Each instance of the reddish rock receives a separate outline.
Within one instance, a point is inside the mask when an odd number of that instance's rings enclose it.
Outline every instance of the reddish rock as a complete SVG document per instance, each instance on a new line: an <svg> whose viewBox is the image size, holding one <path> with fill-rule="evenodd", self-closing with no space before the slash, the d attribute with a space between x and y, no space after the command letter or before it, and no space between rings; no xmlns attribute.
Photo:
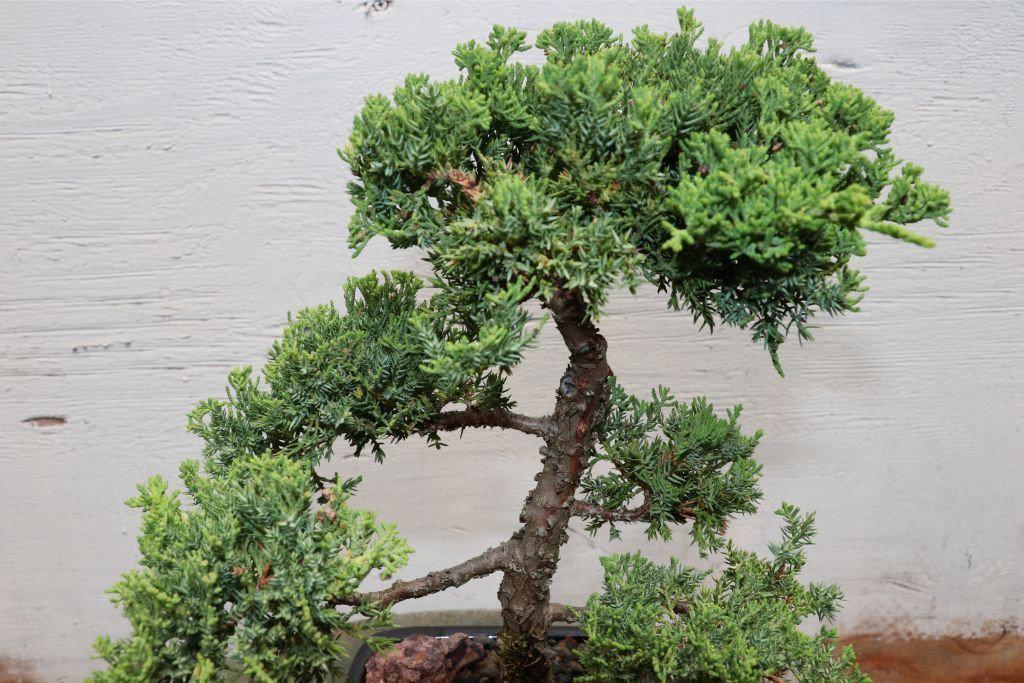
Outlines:
<svg viewBox="0 0 1024 683"><path fill-rule="evenodd" d="M399 642L385 654L374 655L367 663L365 681L371 683L451 683L459 673L484 657L484 648L462 632L447 637L439 638L422 634L413 635Z"/></svg>

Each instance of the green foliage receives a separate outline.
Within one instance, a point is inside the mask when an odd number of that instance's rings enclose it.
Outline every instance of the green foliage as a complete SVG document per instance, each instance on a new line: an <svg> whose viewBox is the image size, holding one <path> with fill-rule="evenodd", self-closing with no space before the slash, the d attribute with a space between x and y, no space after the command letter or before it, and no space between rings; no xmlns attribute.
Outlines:
<svg viewBox="0 0 1024 683"><path fill-rule="evenodd" d="M526 295L523 287L513 284L495 294L486 288L472 286L448 287L442 280L436 280L439 290L418 318L417 331L427 359L422 367L425 372L439 377L460 400L485 408L510 405L503 397L503 379L521 359L523 352L535 339L541 327L527 329L530 317L519 305Z"/></svg>
<svg viewBox="0 0 1024 683"><path fill-rule="evenodd" d="M843 596L835 585L802 584L797 576L805 561L803 549L813 539L813 515L801 516L798 509L785 504L776 512L785 520L782 543L771 546L771 558L764 558L728 545L725 570L706 582L710 573L672 563L668 566L658 566L638 554L603 557L605 575L603 592L592 595L580 619L588 639L580 655L589 681L756 683L771 675L811 683L862 683L870 680L858 671L851 647L837 653L834 646L835 632L828 626ZM808 635L797 627L812 615L827 622L815 635Z"/></svg>
<svg viewBox="0 0 1024 683"><path fill-rule="evenodd" d="M950 208L947 192L922 180L922 168L898 159L888 144L893 115L854 87L835 82L813 61L810 34L764 21L750 26L748 42L727 52L714 38L698 47L703 30L689 10L679 10L679 33L662 36L640 26L627 41L597 21L561 22L537 35L544 65L523 64L514 58L530 48L523 30L496 26L485 43L470 41L453 50L460 77L444 82L413 74L390 96L369 96L340 155L352 170L350 244L357 252L378 234L398 248L419 248L433 269L428 291L413 273L374 273L345 283L343 312L328 304L296 313L259 373L246 366L230 373L226 398L205 400L189 416L188 428L204 441L204 472L191 460L181 468L190 508L159 477L150 480L130 503L143 509L141 569L125 574L112 593L132 625L131 637L96 643L110 669L94 674L95 681L213 681L236 675L253 680L324 680L342 655L338 634L360 635L388 621L386 611L366 605L346 611L336 607L372 572L388 575L404 563L410 550L391 527L347 506L356 482L343 480L313 499L323 479L314 470L341 438L358 455L368 448L380 460L384 443L420 434L439 447L439 419L446 406L462 403L477 421L491 409L513 407L504 383L538 333L526 304L566 293L583 301L590 323L600 315L613 289L651 283L702 326L731 325L747 329L773 358L791 330L809 340L813 315L855 311L866 287L851 261L866 252L865 231L928 247L932 241L908 228L928 219L943 227ZM589 509L590 532L619 521L645 521L649 538L671 539L672 525L687 523L699 552L725 551L726 569L714 577L674 562L663 568L635 555L605 558L605 591L591 598L581 619L589 639L582 658L592 680L743 682L782 675L802 681L864 681L848 649L837 655L829 627L810 637L797 628L809 616L831 621L841 598L837 587L798 582L814 519L783 505L783 536L764 559L723 540L729 518L756 510L760 467L752 457L760 436L740 432L738 407L719 417L703 397L682 404L660 386L647 401L629 395L614 382L573 510Z"/></svg>
<svg viewBox="0 0 1024 683"><path fill-rule="evenodd" d="M695 398L689 405L679 403L664 386L653 390L650 402L631 396L612 380L606 417L598 431L599 449L594 453L581 485L586 501L607 509L622 509L636 498L643 498L648 509L648 538L671 539L671 523L682 523L692 516L691 537L702 553L723 547L722 535L731 516L754 512L761 493L757 485L761 467L752 457L761 433L748 437L742 434L737 423L742 408L737 407L728 412L725 419L718 417L704 397ZM614 524L597 518L589 523L588 529L593 533L607 522L613 535L617 534ZM614 468L604 472L608 463Z"/></svg>
<svg viewBox="0 0 1024 683"><path fill-rule="evenodd" d="M344 481L323 492L324 505L315 506L308 469L298 462L270 455L236 460L222 476L201 476L197 461L184 462L180 476L195 507L183 509L177 492L169 492L166 480L154 476L128 504L144 511L139 545L142 569L127 572L112 590L113 598L132 624L132 636L118 640L100 638L95 647L110 669L93 674L93 681L221 681L220 672L234 670L256 681L325 680L344 653L337 634L361 635L388 623L388 612L367 606L339 612L330 601L352 593L372 571L386 577L405 564L411 550L392 525L377 523L373 514L347 507L357 481Z"/></svg>
<svg viewBox="0 0 1024 683"><path fill-rule="evenodd" d="M610 221L587 218L579 205L560 212L551 198L552 183L497 169L489 175L488 191L478 198L469 217L456 219L446 227L443 243L436 245L435 267L443 278L458 281L467 273L474 273L471 282L481 282L490 287L519 287L525 298L531 295L547 297L553 293L555 283L564 288L579 289L593 308L603 304L608 290L624 278L631 278L640 261L636 248L626 240Z"/></svg>
<svg viewBox="0 0 1024 683"><path fill-rule="evenodd" d="M344 288L345 314L339 313L332 304L303 310L290 321L280 341L275 343L262 370L266 390L248 367L231 372L227 400L208 399L191 413L188 428L206 441L205 456L210 467L225 467L235 459L270 451L303 458L313 464L330 454L334 440L342 435L359 451L369 443L377 456L381 455L380 441L387 437L402 439L415 431L434 415L444 400L434 379L419 368L427 360L413 333L420 281L411 274L397 272L350 279Z"/></svg>
<svg viewBox="0 0 1024 683"><path fill-rule="evenodd" d="M802 28L785 28L763 20L751 26L747 43L726 52L716 39L698 48L702 28L689 10L679 10L680 33L662 36L640 26L626 42L596 20L557 24L539 34L536 45L548 56L543 67L518 63L512 57L528 49L523 30L497 26L484 45L471 40L453 51L462 77L441 83L413 75L389 98L369 97L342 155L356 178L349 186L356 205L349 238L357 249L376 234L398 247L420 246L444 280L497 293L514 283L543 298L558 286L580 289L596 317L614 286L633 286L644 278L668 293L670 306L687 309L709 329L719 322L748 329L773 355L793 327L801 339L810 339L810 318L819 310L832 315L855 310L865 288L850 259L864 253L866 229L925 246L932 242L905 227L929 218L944 226L949 209L947 192L922 181L920 167L900 164L887 144L893 116L854 87L832 81L807 54L813 51L811 36Z"/></svg>
<svg viewBox="0 0 1024 683"><path fill-rule="evenodd" d="M227 400L207 399L190 414L188 429L204 438L207 467L218 472L237 459L269 451L304 460L313 465L331 454L332 443L341 436L360 453L368 444L377 458L383 457L381 442L386 438L400 440L421 431L436 444L440 443L430 423L447 402L476 399L485 406L504 405L502 378L534 336L525 331L526 318L513 303L494 297L488 301L490 317L484 316L485 308L459 305L451 297L467 295L464 289L438 294L427 304L416 304L421 282L411 273L394 272L349 279L344 288L345 314L330 304L303 310L290 320L281 340L274 343L262 372L265 389L249 367L236 369L229 375ZM493 365L500 374L488 372Z"/></svg>

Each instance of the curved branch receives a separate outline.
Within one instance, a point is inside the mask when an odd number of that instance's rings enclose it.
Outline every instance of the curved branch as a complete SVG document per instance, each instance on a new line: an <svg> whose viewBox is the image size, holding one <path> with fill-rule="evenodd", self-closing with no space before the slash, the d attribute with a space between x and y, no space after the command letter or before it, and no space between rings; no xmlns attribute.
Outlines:
<svg viewBox="0 0 1024 683"><path fill-rule="evenodd" d="M580 617L586 610L586 608L573 606L553 602L549 604L547 612L547 624L559 623L576 624L580 623ZM686 602L680 601L673 605L672 610L674 613L689 616L690 612L690 606Z"/></svg>
<svg viewBox="0 0 1024 683"><path fill-rule="evenodd" d="M552 417L535 417L523 415L499 408L487 410L471 407L465 410L443 412L430 424L430 428L440 431L452 431L472 427L493 427L518 430L525 433L543 437L550 435L554 427Z"/></svg>
<svg viewBox="0 0 1024 683"><path fill-rule="evenodd" d="M501 544L450 568L432 572L422 577L406 581L398 581L386 589L368 593L354 593L335 599L333 604L357 606L364 604L374 604L380 607L386 607L405 600L421 597L462 585L473 579L485 576L507 567L512 561L512 546L509 541Z"/></svg>
<svg viewBox="0 0 1024 683"><path fill-rule="evenodd" d="M550 603L547 612L547 621L549 625L557 622L571 624L579 623L579 615L585 610L583 608L557 603Z"/></svg>

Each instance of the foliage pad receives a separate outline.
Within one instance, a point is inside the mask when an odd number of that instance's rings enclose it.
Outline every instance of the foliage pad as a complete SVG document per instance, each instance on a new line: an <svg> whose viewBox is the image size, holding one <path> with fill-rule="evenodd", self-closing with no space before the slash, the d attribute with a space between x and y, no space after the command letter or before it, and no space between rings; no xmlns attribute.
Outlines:
<svg viewBox="0 0 1024 683"><path fill-rule="evenodd" d="M797 577L805 561L803 550L813 536L813 515L801 515L798 509L784 504L777 512L785 520L782 543L772 545L769 559L728 545L725 570L708 582L709 572L700 572L672 561L668 567L657 565L638 554L604 557L604 591L591 597L580 621L588 639L580 655L588 676L583 680L635 682L639 681L731 683L756 683L771 676L791 676L793 680L814 683L863 683L870 680L856 669L852 647L835 652L835 631L827 625L837 612L842 596L836 585L802 584ZM798 629L801 622L812 615L826 622L816 635L808 635Z"/></svg>
<svg viewBox="0 0 1024 683"><path fill-rule="evenodd" d="M642 498L647 511L647 537L668 540L672 537L670 524L683 523L692 518L691 535L701 552L722 548L722 536L732 515L754 513L762 491L756 486L762 467L751 457L761 435L744 436L737 425L741 407L732 409L723 420L704 397L695 398L689 405L679 403L665 387L657 387L649 402L629 395L612 380L607 415L598 432L600 447L592 455L587 473L581 484L587 501L606 509L620 509L636 498ZM591 522L588 528L594 532L606 522L599 519ZM609 473L597 473L604 463L614 467ZM618 534L613 522L608 522L613 536Z"/></svg>
<svg viewBox="0 0 1024 683"><path fill-rule="evenodd" d="M206 399L189 416L189 429L204 438L207 467L219 472L236 459L260 454L268 450L315 464L330 456L335 440L342 436L359 454L368 444L377 458L383 458L382 442L387 439L400 440L420 432L439 445L431 420L451 400L469 400L485 407L504 406L502 374L515 363L533 336L525 331L527 320L517 307L496 296L481 302L489 306L488 317L472 306L459 307L460 314L449 314L452 293L441 292L428 303L418 304L416 298L423 284L416 276L400 271L349 279L344 288L345 313L340 312L331 304L302 310L290 320L281 340L273 345L262 372L265 390L249 366L230 373L227 399Z"/></svg>
<svg viewBox="0 0 1024 683"><path fill-rule="evenodd" d="M208 681L221 680L219 672L235 669L258 681L325 680L344 654L337 633L363 634L388 623L386 611L367 607L338 612L330 601L353 592L372 571L387 577L406 563L410 549L392 525L377 523L372 513L353 510L347 504L357 481L342 482L323 492L325 504L315 507L308 471L300 463L270 455L235 461L223 477L201 477L197 461L186 461L180 475L195 507L183 510L177 492L169 492L166 480L154 476L128 504L143 509L142 535L139 540L142 568L125 574L112 590L114 600L132 623L133 636L120 640L100 639L95 647L111 668L94 674L93 681L187 680ZM366 617L366 621L354 624L353 617Z"/></svg>
<svg viewBox="0 0 1024 683"><path fill-rule="evenodd" d="M808 32L763 21L751 26L747 43L727 51L713 38L702 48L696 44L703 30L689 10L679 10L680 33L662 36L640 26L627 42L597 21L562 23L540 33L536 44L548 56L542 67L516 62L514 54L529 49L522 30L497 26L484 45L471 40L453 51L463 76L439 83L415 74L389 98L369 97L342 155L356 176L349 188L357 209L350 226L350 241L357 250L376 234L398 247L420 246L444 281L499 290L513 283L543 297L561 285L582 292L593 315L599 314L610 289L647 280L668 293L670 306L685 308L709 328L720 322L749 329L775 355L792 327L801 339L810 339L809 321L816 311L836 314L856 310L865 286L850 260L866 251L863 231L874 231L923 246L932 242L905 227L931 218L942 226L949 211L947 192L921 180L921 168L897 160L887 143L893 115L854 87L832 81L808 54L814 50Z"/></svg>

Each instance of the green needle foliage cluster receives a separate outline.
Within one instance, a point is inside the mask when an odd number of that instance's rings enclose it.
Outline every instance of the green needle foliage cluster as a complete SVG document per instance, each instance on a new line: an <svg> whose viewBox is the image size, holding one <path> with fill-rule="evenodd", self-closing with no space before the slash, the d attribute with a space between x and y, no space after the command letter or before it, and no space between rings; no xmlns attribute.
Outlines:
<svg viewBox="0 0 1024 683"><path fill-rule="evenodd" d="M332 304L304 310L290 320L281 340L275 343L262 370L265 390L248 366L231 372L227 400L210 399L201 403L189 416L189 429L204 438L206 462L211 471L222 470L237 459L255 456L269 450L315 463L330 455L333 442L341 435L360 453L367 444L378 454L382 438L406 438L434 415L445 400L436 381L420 367L427 360L415 336L413 319L417 312L416 295L422 284L408 273L386 274L381 282L376 275L350 280L344 288L345 314L340 313Z"/></svg>
<svg viewBox="0 0 1024 683"><path fill-rule="evenodd" d="M745 44L726 50L683 8L677 34L661 35L640 26L627 41L596 20L557 24L536 37L544 64L524 64L516 55L529 49L524 30L497 26L485 42L468 41L453 50L460 76L446 81L412 74L391 94L369 96L340 155L352 170L350 244L357 253L375 236L423 254L434 272L428 282L405 272L372 273L345 283L342 308L324 304L295 314L259 372L245 366L229 374L226 398L203 400L189 416L188 428L203 439L203 462L187 461L180 470L187 503L160 478L151 479L128 504L142 509L141 566L114 585L113 598L132 624L132 635L95 646L110 668L93 675L95 681L325 680L343 659L339 635L367 636L387 620L390 605L503 571L503 658L508 681L529 680L522 668L552 612L545 603L568 519L579 516L592 532L641 522L650 538L668 539L683 524L700 554L724 552L725 569L714 575L675 563L663 568L633 554L604 558L605 588L574 612L589 639L582 655L590 680L756 682L761 680L864 681L849 650L835 652L831 627L809 636L797 628L809 616L831 622L841 599L837 587L799 582L814 517L783 505L783 540L764 558L737 548L724 538L730 518L757 510L761 467L752 457L761 435L741 433L738 407L720 416L704 397L682 402L661 386L646 400L630 395L610 377L603 339L595 326L613 290L651 284L703 327L736 325L764 345L781 374L777 351L790 332L809 340L813 315L855 312L866 287L851 261L865 252L866 231L929 247L932 242L909 227L927 219L944 227L950 197L889 149L892 114L855 88L831 80L812 58L808 32L758 21ZM317 470L338 448L383 459L385 443L418 436L441 448L440 433L473 427L513 428L544 439L544 468L521 516L524 527L503 545L453 567L373 593L358 592L365 577L395 573L411 552L394 528L348 506L356 481L324 477ZM571 356L550 417L516 416L505 383L544 323L531 319L529 301L549 309Z"/></svg>
<svg viewBox="0 0 1024 683"><path fill-rule="evenodd" d="M123 609L133 628L132 636L117 641L101 637L95 648L111 667L92 676L95 682L176 681L217 681L232 670L256 682L325 680L337 667L344 652L335 634L340 630L363 635L388 623L388 612L369 605L342 611L333 607L334 600L352 593L372 571L387 577L405 564L411 550L392 525L378 523L372 513L350 509L348 502L358 481L342 481L321 492L322 505L315 503L307 469L300 462L270 454L235 461L220 477L201 476L197 461L185 461L180 475L193 506L184 510L178 493L169 491L167 481L154 476L128 504L143 510L140 569L126 573L112 590L115 602Z"/></svg>
<svg viewBox="0 0 1024 683"><path fill-rule="evenodd" d="M455 306L447 292L422 305L415 300L423 282L408 272L388 272L349 279L344 288L345 314L330 304L302 310L290 321L280 341L274 343L262 371L263 387L251 367L238 368L229 375L227 399L207 399L189 415L188 429L204 438L206 463L211 472L222 471L238 458L252 457L268 450L305 461L312 466L330 456L333 443L342 436L358 456L368 444L377 459L383 458L382 442L422 433L439 446L437 434L431 423L443 406L453 401L467 401L483 407L509 406L503 395L503 373L518 361L523 348L533 339L534 333L510 334L509 329L522 330L527 322L526 313L500 296L491 296L469 310Z"/></svg>
<svg viewBox="0 0 1024 683"><path fill-rule="evenodd" d="M813 514L801 515L797 508L784 504L776 513L784 519L783 542L770 545L771 556L767 559L727 544L724 570L708 582L711 571L700 571L671 562L669 566L658 566L639 554L611 556L602 560L605 572L603 593L592 595L580 619L588 638L580 658L588 674L584 680L631 683L647 681L724 681L735 682L791 679L819 683L864 683L870 680L858 670L850 646L836 653L834 628L830 627L843 596L836 586L816 583L802 584L797 577L806 560L803 551L814 535ZM825 624L812 636L798 629L803 620L813 615Z"/></svg>
<svg viewBox="0 0 1024 683"><path fill-rule="evenodd" d="M591 454L587 472L581 483L586 502L611 510L622 509L635 499L642 499L648 538L671 540L671 525L692 520L690 535L702 553L722 549L722 537L730 517L754 512L762 491L756 486L762 467L751 457L761 435L744 436L736 424L742 408L736 406L724 419L718 416L704 397L695 398L689 405L680 404L664 386L652 391L652 400L646 401L629 395L613 380L607 413L598 433L600 448ZM613 537L618 535L614 520L594 519L587 527L592 533L607 522Z"/></svg>
<svg viewBox="0 0 1024 683"><path fill-rule="evenodd" d="M943 226L949 210L948 193L921 180L921 168L896 159L888 144L893 115L851 85L833 82L811 57L812 39L804 29L781 27L765 21L751 25L748 43L728 51L714 38L699 48L702 29L690 10L679 10L680 33L664 36L639 27L628 43L596 20L559 24L539 34L536 45L548 55L544 66L522 64L512 57L528 48L523 31L497 26L483 45L471 40L454 51L461 78L437 83L422 75L409 76L391 97L369 97L342 154L356 177L349 187L357 209L350 226L350 243L358 250L376 234L400 248L417 246L425 250L444 287L478 283L497 291L514 284L543 297L559 286L582 291L592 314L598 316L611 288L648 282L669 293L670 306L685 308L708 327L723 323L749 329L774 357L791 328L803 339L810 339L809 321L816 311L837 314L856 310L865 286L850 260L865 251L864 230L922 245L932 242L905 227L929 218Z"/></svg>

